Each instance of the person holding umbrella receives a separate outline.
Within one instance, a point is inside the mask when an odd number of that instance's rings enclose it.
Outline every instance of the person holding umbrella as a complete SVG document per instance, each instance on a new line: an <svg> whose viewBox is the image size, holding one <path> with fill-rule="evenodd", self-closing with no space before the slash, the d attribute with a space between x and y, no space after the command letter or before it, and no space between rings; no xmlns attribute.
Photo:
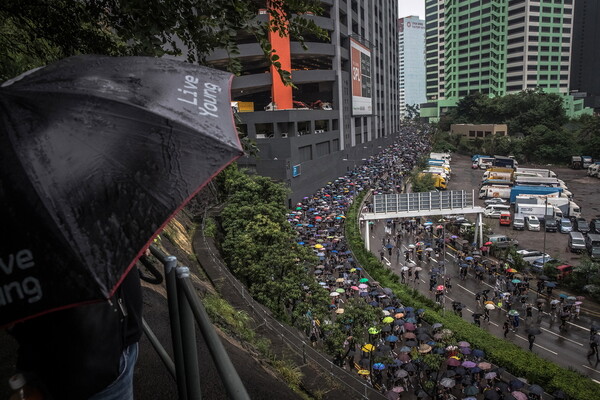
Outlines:
<svg viewBox="0 0 600 400"><path fill-rule="evenodd" d="M528 335L529 349L531 352L535 341L536 336L530 333Z"/></svg>
<svg viewBox="0 0 600 400"><path fill-rule="evenodd" d="M596 362L597 364L600 360L600 356L598 350L598 344L600 341L600 335L596 332L590 339L589 343L590 347L590 349L587 355L588 361L594 354L596 357Z"/></svg>

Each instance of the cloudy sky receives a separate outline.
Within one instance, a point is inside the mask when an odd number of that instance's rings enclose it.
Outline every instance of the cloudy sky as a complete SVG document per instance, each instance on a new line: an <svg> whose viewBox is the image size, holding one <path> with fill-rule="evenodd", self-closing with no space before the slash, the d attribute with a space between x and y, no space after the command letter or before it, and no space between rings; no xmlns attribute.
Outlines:
<svg viewBox="0 0 600 400"><path fill-rule="evenodd" d="M412 15L420 16L420 19L425 19L425 11L424 13L425 7L425 0L399 0L399 13L398 17L404 17Z"/></svg>

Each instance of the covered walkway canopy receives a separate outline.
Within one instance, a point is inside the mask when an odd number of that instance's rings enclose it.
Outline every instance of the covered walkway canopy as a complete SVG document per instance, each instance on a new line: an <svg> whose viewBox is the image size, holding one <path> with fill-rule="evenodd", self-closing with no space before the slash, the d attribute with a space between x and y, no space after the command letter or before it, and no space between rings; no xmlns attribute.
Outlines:
<svg viewBox="0 0 600 400"><path fill-rule="evenodd" d="M477 214L475 237L481 246L483 241L482 224L481 216L485 208L475 205L475 191L435 191L433 192L390 194L369 194L365 199L365 203L369 202L370 206L363 207L359 220L364 223L365 230L364 234L365 244L369 250L368 231L368 222L372 221L412 217L443 216L465 214Z"/></svg>

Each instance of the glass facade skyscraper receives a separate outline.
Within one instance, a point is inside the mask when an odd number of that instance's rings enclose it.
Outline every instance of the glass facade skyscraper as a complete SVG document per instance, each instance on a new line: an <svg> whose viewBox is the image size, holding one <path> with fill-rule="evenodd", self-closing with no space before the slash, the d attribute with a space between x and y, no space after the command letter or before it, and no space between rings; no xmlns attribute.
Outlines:
<svg viewBox="0 0 600 400"><path fill-rule="evenodd" d="M425 69L425 21L415 16L409 16L398 20L399 58L399 100L401 117L407 117L407 107L411 106L418 109L421 103L426 102Z"/></svg>

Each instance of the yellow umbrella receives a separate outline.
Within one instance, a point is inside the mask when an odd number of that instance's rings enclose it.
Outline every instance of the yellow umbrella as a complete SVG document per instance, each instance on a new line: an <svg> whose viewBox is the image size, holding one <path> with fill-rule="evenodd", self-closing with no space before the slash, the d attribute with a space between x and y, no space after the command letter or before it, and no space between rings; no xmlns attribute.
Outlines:
<svg viewBox="0 0 600 400"><path fill-rule="evenodd" d="M383 318L383 323L390 323L394 321L394 318L390 316L386 316L388 317Z"/></svg>
<svg viewBox="0 0 600 400"><path fill-rule="evenodd" d="M323 248L323 245L319 244L315 244L314 247L314 248L319 249Z"/></svg>
<svg viewBox="0 0 600 400"><path fill-rule="evenodd" d="M334 312L337 314L342 314L344 313L344 309L343 308L339 308Z"/></svg>
<svg viewBox="0 0 600 400"><path fill-rule="evenodd" d="M370 371L369 370L361 369L363 370L358 370L358 374L363 375L369 375L370 373Z"/></svg>
<svg viewBox="0 0 600 400"><path fill-rule="evenodd" d="M362 346L361 350L365 352L370 352L374 350L375 348L375 346L371 344L366 344Z"/></svg>

